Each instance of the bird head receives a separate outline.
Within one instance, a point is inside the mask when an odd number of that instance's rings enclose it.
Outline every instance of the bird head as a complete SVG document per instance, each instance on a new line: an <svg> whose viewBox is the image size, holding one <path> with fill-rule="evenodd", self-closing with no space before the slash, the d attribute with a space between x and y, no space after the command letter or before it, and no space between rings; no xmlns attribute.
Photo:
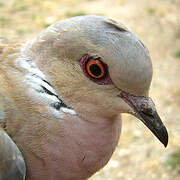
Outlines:
<svg viewBox="0 0 180 180"><path fill-rule="evenodd" d="M157 113L155 106L152 100L148 95L152 77L152 63L147 49L139 39L123 25L107 18L99 16L80 16L60 21L50 26L42 32L34 39L26 44L27 47L24 53L31 57L45 74L49 76L50 80L62 99L79 114L85 119L93 118L98 116L111 119L121 113L129 113L135 116L142 121L163 144L167 147L168 139L168 134L166 129Z"/></svg>

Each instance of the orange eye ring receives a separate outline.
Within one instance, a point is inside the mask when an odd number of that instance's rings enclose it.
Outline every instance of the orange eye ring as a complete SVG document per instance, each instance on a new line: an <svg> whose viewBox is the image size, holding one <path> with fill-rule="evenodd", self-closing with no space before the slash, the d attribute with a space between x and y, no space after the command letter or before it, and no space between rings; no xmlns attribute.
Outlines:
<svg viewBox="0 0 180 180"><path fill-rule="evenodd" d="M83 71L85 76L99 85L105 85L112 84L112 79L111 81L110 75L109 73L107 64L103 63L103 60L102 62L101 57L92 57L87 54L83 56L82 57L80 60L80 65Z"/></svg>
<svg viewBox="0 0 180 180"><path fill-rule="evenodd" d="M87 62L86 66L86 70L87 72L92 78L99 79L103 78L105 75L105 70L104 66L101 61L97 60L99 59L93 60L95 59L91 60L91 59Z"/></svg>

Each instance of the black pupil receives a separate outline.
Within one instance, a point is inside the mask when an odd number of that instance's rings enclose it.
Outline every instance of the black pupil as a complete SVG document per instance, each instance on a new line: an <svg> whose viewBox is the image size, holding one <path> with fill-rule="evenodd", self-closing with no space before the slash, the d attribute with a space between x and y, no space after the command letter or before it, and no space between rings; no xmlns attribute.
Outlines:
<svg viewBox="0 0 180 180"><path fill-rule="evenodd" d="M93 75L98 77L99 76L100 76L102 72L100 67L96 64L92 64L90 67L90 70Z"/></svg>

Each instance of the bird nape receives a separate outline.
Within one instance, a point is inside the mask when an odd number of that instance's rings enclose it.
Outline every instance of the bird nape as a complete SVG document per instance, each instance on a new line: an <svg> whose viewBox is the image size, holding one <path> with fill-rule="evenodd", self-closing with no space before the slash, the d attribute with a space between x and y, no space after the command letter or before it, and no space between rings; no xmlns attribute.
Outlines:
<svg viewBox="0 0 180 180"><path fill-rule="evenodd" d="M0 91L0 148L0 180L48 180L52 179L71 180L84 180L90 177L107 163L116 147L120 135L121 127L121 113L129 113L140 119L166 147L168 143L168 134L166 129L157 113L155 106L152 100L149 96L149 89L152 77L152 63L147 49L138 38L123 25L105 17L92 15L75 17L57 22L40 33L37 37L22 44L12 43L5 40L0 40L0 68L2 73L0 75L1 82Z"/></svg>

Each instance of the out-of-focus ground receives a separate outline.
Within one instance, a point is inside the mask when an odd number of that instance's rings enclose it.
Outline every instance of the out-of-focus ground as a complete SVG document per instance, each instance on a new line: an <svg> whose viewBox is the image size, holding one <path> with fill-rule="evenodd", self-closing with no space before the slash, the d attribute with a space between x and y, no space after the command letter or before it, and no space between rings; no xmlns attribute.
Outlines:
<svg viewBox="0 0 180 180"><path fill-rule="evenodd" d="M169 132L169 146L165 149L143 124L138 120L131 116L124 115L122 133L121 138L118 146L112 158L109 162L106 167L89 179L94 180L180 180L180 0L0 0L0 37L15 38L23 41L31 38L38 34L44 28L58 20L78 15L91 14L103 15L113 19L122 23L129 27L132 31L136 33L148 48L152 58L154 70L154 74L150 94L155 102L160 115Z"/></svg>

